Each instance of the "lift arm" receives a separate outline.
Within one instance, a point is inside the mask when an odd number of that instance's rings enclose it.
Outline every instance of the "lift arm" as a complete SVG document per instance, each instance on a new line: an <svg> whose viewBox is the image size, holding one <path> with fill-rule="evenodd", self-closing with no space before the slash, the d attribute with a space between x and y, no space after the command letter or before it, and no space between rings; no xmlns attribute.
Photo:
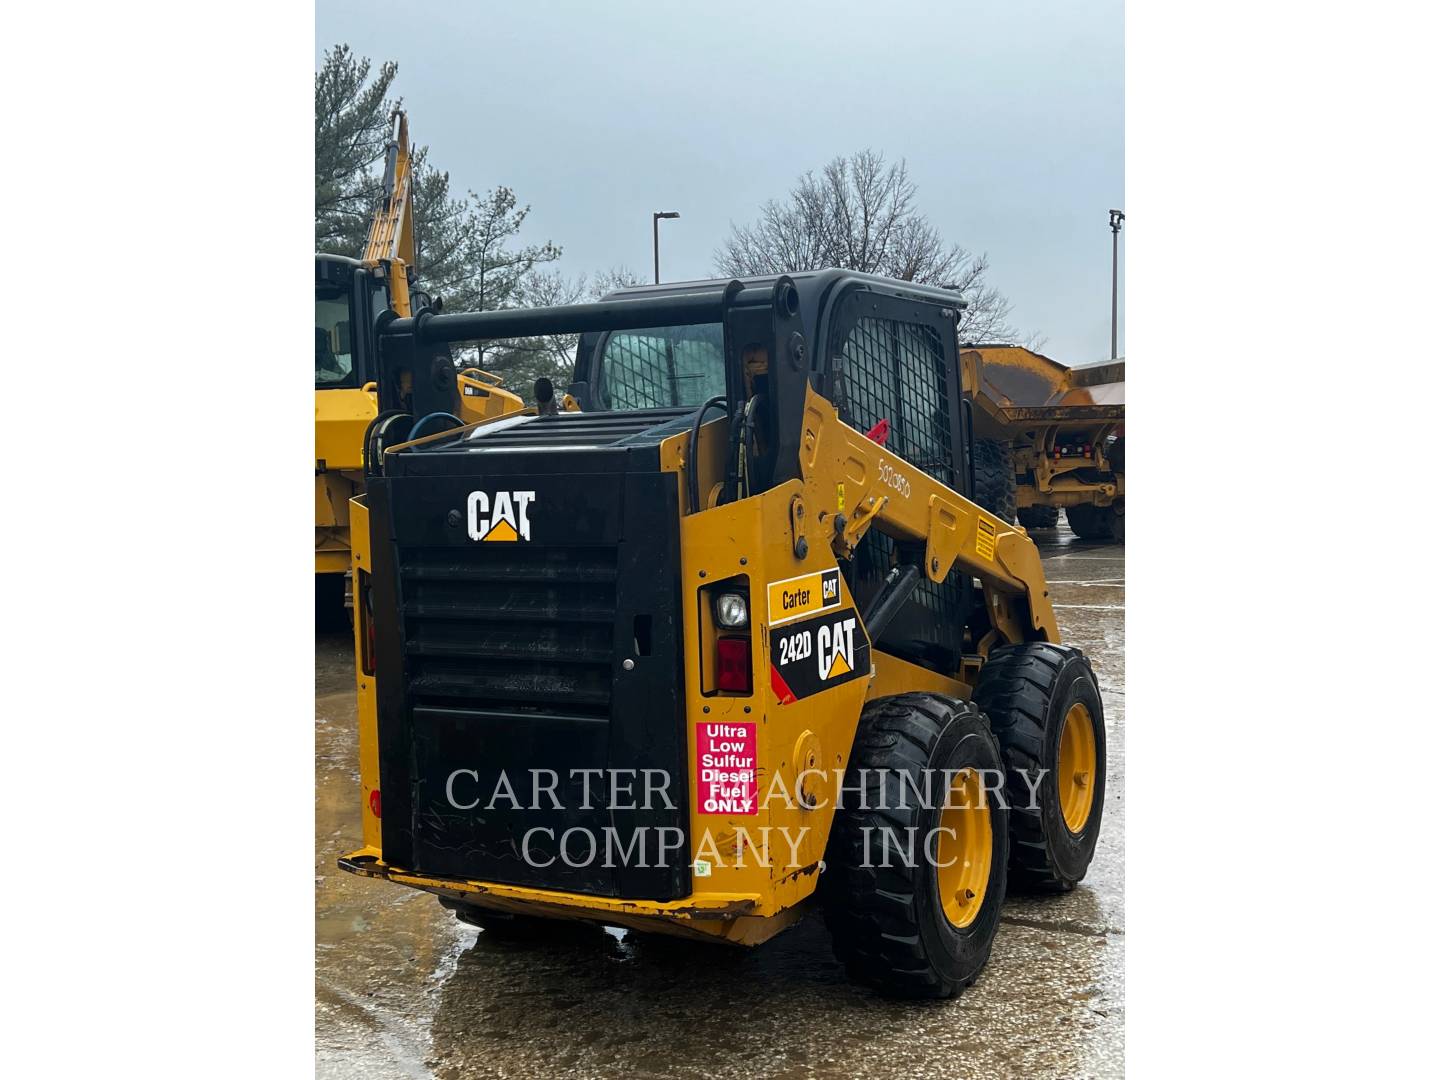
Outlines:
<svg viewBox="0 0 1440 1080"><path fill-rule="evenodd" d="M992 623L1010 642L1038 639L1055 642L1060 639L1038 551L1026 533L967 500L937 480L842 422L833 404L807 386L800 456L806 497L829 523L831 542L838 557L849 557L872 524L901 542L924 543L923 572L932 582L943 581L957 562L983 585Z"/></svg>
<svg viewBox="0 0 1440 1080"><path fill-rule="evenodd" d="M399 317L411 316L408 269L415 264L411 155L406 114L398 108L392 116L392 137L386 148L383 193L373 215L363 260L367 266L384 267L389 279L391 306Z"/></svg>

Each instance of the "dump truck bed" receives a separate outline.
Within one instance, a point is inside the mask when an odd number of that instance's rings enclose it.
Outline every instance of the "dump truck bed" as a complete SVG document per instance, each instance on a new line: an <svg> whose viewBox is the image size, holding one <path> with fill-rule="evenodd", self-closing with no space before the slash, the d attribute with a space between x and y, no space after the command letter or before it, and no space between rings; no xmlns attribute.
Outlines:
<svg viewBox="0 0 1440 1080"><path fill-rule="evenodd" d="M1023 347L1010 345L977 345L962 349L962 363L974 369L974 396L981 409L1002 424L1095 420L1124 421L1124 360L1107 361L1072 368Z"/></svg>

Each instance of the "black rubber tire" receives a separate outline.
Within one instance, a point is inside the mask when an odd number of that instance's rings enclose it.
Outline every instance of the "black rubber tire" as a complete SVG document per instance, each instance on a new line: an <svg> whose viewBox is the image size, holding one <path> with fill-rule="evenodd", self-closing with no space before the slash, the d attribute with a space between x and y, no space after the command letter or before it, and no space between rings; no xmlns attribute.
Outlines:
<svg viewBox="0 0 1440 1080"><path fill-rule="evenodd" d="M1065 512L1067 523L1073 532L1082 539L1109 539L1108 529L1100 522L1096 507L1088 503L1067 507Z"/></svg>
<svg viewBox="0 0 1440 1080"><path fill-rule="evenodd" d="M315 578L315 627L317 631L334 632L348 628L352 625L347 618L347 611L344 601L345 575L336 573L316 573Z"/></svg>
<svg viewBox="0 0 1440 1080"><path fill-rule="evenodd" d="M940 903L936 870L917 839L915 865L908 866L877 839L881 828L893 828L895 837L929 836L938 823L946 789L942 770L1001 768L1000 748L979 710L970 703L929 693L912 693L877 699L866 705L859 723L842 805L836 811L819 892L835 954L853 980L890 996L910 998L947 998L973 982L989 957L1005 894L1009 814L991 797L992 863L980 911L970 925L957 929L946 918ZM932 805L921 805L912 792L925 790L925 773L934 772ZM908 806L897 806L901 772L909 775L917 788L906 788ZM871 831L870 864L866 865L865 831ZM859 805L862 785L867 809Z"/></svg>
<svg viewBox="0 0 1440 1080"><path fill-rule="evenodd" d="M1066 511L1067 522L1074 533L1082 539L1107 542L1124 542L1124 524L1123 499L1117 499L1113 505L1102 507L1088 504L1068 507Z"/></svg>
<svg viewBox="0 0 1440 1080"><path fill-rule="evenodd" d="M1016 518L1016 480L1011 442L978 437L974 442L974 501L1006 522L1014 522Z"/></svg>
<svg viewBox="0 0 1440 1080"><path fill-rule="evenodd" d="M1031 506L1017 509L1017 523L1028 529L1045 529L1056 528L1059 522L1060 508L1053 506Z"/></svg>
<svg viewBox="0 0 1440 1080"><path fill-rule="evenodd" d="M1006 773L1005 796L1010 805L1010 879L1013 892L1069 892L1085 876L1098 840L1103 815L1106 763L1104 715L1098 685L1088 659L1075 647L1039 642L1029 642L992 649L980 672L972 700L984 712L1002 749ZM1079 833L1070 832L1060 808L1056 777L1062 728L1068 709L1079 700L1089 709L1096 740L1096 771L1090 815ZM1020 769L1033 779L1038 769L1046 769L1034 801Z"/></svg>
<svg viewBox="0 0 1440 1080"><path fill-rule="evenodd" d="M1119 436L1110 443L1106 456L1112 471L1117 474L1123 475L1125 468L1124 443L1124 436Z"/></svg>

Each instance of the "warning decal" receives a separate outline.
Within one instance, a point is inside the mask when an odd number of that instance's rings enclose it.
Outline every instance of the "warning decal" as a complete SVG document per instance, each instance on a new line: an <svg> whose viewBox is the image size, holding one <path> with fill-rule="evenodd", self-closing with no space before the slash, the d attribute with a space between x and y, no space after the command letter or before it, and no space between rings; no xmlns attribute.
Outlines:
<svg viewBox="0 0 1440 1080"><path fill-rule="evenodd" d="M870 645L854 609L847 609L805 620L781 629L773 629L770 636L771 686L779 703L785 705L870 673Z"/></svg>
<svg viewBox="0 0 1440 1080"><path fill-rule="evenodd" d="M706 723L697 725L697 808L702 814L757 815L756 723Z"/></svg>
<svg viewBox="0 0 1440 1080"><path fill-rule="evenodd" d="M993 522L984 517L977 517L976 550L980 556L990 561L994 560L996 533L996 528Z"/></svg>

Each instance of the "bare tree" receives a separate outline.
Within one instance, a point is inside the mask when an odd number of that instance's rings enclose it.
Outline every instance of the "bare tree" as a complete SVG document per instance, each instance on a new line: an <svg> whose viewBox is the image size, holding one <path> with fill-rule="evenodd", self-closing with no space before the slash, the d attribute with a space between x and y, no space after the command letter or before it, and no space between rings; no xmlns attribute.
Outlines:
<svg viewBox="0 0 1440 1080"><path fill-rule="evenodd" d="M482 358L475 353L468 355L487 369L504 377L507 387L529 399L535 379L545 376L562 389L571 381L579 335L569 334L552 334L538 337L499 341L489 344ZM596 300L617 289L642 283L640 276L624 266L613 267L591 276L584 274L572 277L560 271L534 266L519 280L513 298L513 305L526 308L561 306Z"/></svg>
<svg viewBox="0 0 1440 1080"><path fill-rule="evenodd" d="M830 160L818 176L812 171L801 176L785 200L768 200L754 224L731 227L730 235L713 256L717 273L733 276L749 276L838 267L957 290L968 304L959 321L961 341L1013 341L1021 335L1007 323L1011 307L999 291L985 282L988 260L954 243L947 244L916 204L916 189L904 160L888 164L882 154L868 149Z"/></svg>

